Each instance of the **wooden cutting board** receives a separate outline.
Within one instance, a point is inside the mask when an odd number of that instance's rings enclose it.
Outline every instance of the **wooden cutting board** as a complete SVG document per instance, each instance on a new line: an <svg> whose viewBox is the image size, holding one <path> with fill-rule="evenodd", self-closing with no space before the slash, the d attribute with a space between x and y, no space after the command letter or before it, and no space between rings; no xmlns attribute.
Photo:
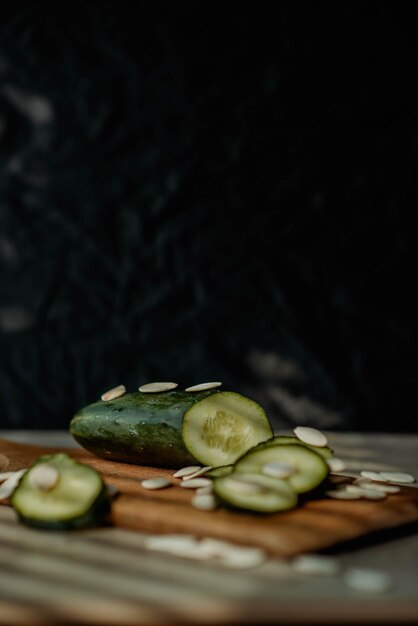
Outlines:
<svg viewBox="0 0 418 626"><path fill-rule="evenodd" d="M381 501L362 500L352 501L335 500L327 498L312 500L289 512L265 515L237 513L221 509L209 512L200 511L192 507L191 502L194 491L181 488L179 479L172 478L173 470L144 467L103 460L83 450L48 448L18 444L0 439L0 454L4 454L10 460L6 471L25 468L40 454L64 452L100 471L106 483L116 486L120 492L112 504L111 523L123 528L154 533L187 533L202 537L209 536L244 544L260 546L274 556L289 557L300 553L316 551L375 532L418 521L418 488L402 487L400 493L391 495ZM139 482L143 479L157 476L169 477L175 486L163 490L151 491L144 489ZM352 482L353 478L337 476L332 480Z"/></svg>

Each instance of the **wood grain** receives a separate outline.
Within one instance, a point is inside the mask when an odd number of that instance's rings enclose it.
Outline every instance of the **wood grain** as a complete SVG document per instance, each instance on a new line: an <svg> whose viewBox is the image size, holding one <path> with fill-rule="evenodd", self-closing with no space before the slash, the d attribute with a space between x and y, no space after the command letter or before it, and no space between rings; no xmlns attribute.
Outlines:
<svg viewBox="0 0 418 626"><path fill-rule="evenodd" d="M172 478L173 471L132 465L104 460L78 449L65 450L17 444L0 439L0 452L10 459L8 471L26 467L40 454L64 451L101 472L106 483L115 485L120 491L112 506L111 522L118 527L155 533L189 533L199 536L210 536L245 544L258 545L274 556L286 557L331 547L338 543L361 537L370 533L418 521L418 489L403 486L399 494L390 495L385 501L341 501L324 498L312 500L292 511L270 515L259 515L233 512L223 509L212 512L198 511L191 506L193 491L180 488L180 480ZM171 477L174 487L158 491L147 491L139 484L142 479L156 476ZM346 477L348 483L353 479Z"/></svg>

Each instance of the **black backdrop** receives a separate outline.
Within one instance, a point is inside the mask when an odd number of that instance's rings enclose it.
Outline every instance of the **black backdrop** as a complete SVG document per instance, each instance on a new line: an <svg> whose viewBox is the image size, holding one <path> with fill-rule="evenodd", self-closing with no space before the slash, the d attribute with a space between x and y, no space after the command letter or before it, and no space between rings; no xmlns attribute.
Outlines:
<svg viewBox="0 0 418 626"><path fill-rule="evenodd" d="M268 1L245 9L242 2L147 2L70 3L34 2L2 6L0 52L0 427L65 428L73 413L109 387L124 382L132 391L142 382L173 379L183 385L218 379L264 403L277 427L301 423L339 429L386 430L415 429L411 414L417 381L414 355L415 325L410 302L416 284L412 263L417 124L415 25L404 2L279 2L274 13Z"/></svg>

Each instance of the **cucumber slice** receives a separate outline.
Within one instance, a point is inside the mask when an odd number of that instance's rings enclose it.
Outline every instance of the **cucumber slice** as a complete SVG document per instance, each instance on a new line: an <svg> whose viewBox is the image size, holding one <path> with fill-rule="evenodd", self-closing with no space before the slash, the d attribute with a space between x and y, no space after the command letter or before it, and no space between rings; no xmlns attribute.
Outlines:
<svg viewBox="0 0 418 626"><path fill-rule="evenodd" d="M228 465L216 467L209 471L205 473L205 476L213 478L216 478L226 476L230 474L234 471L234 465L232 464Z"/></svg>
<svg viewBox="0 0 418 626"><path fill-rule="evenodd" d="M293 444L279 444L259 449L251 450L236 462L235 467L235 472L244 473L254 473L263 474L263 467L268 464L281 463L285 463L293 466L296 470L286 480L296 493L304 493L317 487L326 477L329 471L328 465L320 455L303 445Z"/></svg>
<svg viewBox="0 0 418 626"><path fill-rule="evenodd" d="M256 473L234 473L215 479L213 489L216 496L221 502L232 507L256 512L267 513L272 513L292 509L297 505L297 495L287 481L273 478Z"/></svg>
<svg viewBox="0 0 418 626"><path fill-rule="evenodd" d="M256 449L261 449L281 444L293 444L302 445L312 450L327 460L333 456L333 451L329 446L320 447L307 444L303 442L295 436L276 435L270 439L258 445Z"/></svg>
<svg viewBox="0 0 418 626"><path fill-rule="evenodd" d="M21 479L11 498L11 504L17 512L21 521L31 526L54 530L60 530L84 527L94 525L100 521L109 508L109 501L104 484L98 472L92 468L76 461L63 453L52 455L45 455L38 458ZM56 480L49 480L55 474Z"/></svg>
<svg viewBox="0 0 418 626"><path fill-rule="evenodd" d="M253 400L234 392L217 392L196 403L188 409L183 418L182 433L183 440L190 453L204 465L221 466L233 463L252 447L272 436L272 429L266 414L262 407Z"/></svg>

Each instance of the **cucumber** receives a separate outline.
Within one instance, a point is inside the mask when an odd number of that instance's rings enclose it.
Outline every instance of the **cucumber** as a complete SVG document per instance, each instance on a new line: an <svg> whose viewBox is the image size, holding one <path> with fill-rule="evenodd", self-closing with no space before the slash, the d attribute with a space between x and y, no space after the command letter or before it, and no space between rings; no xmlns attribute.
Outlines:
<svg viewBox="0 0 418 626"><path fill-rule="evenodd" d="M263 467L268 464L288 464L294 467L295 472L285 479L296 493L304 493L312 490L318 486L327 477L329 470L327 463L320 455L305 446L292 443L288 445L282 444L274 445L260 449L251 450L237 461L235 465L235 473L242 473L263 474Z"/></svg>
<svg viewBox="0 0 418 626"><path fill-rule="evenodd" d="M76 461L63 453L52 455L46 455L39 457L23 476L11 497L11 502L21 521L30 526L52 530L66 530L94 526L102 521L109 510L109 500L105 486L99 473L92 468Z"/></svg>
<svg viewBox="0 0 418 626"><path fill-rule="evenodd" d="M216 478L226 476L233 472L234 470L234 465L232 465L234 464L216 467L209 471L205 473L205 477Z"/></svg>
<svg viewBox="0 0 418 626"><path fill-rule="evenodd" d="M226 476L215 479L213 487L214 493L220 502L230 507L263 513L272 513L292 509L297 505L297 495L287 481L273 478L256 473L233 473Z"/></svg>
<svg viewBox="0 0 418 626"><path fill-rule="evenodd" d="M84 448L103 458L142 465L175 468L195 464L196 460L184 445L181 430L184 413L201 400L219 394L217 390L192 393L176 390L175 391L150 394L139 392L129 393L110 401L98 401L80 410L71 421L70 431L75 440Z"/></svg>
<svg viewBox="0 0 418 626"><path fill-rule="evenodd" d="M185 413L182 428L183 440L188 450L197 460L203 464L217 467L232 464L249 449L272 436L272 429L264 409L254 401L237 393L225 391L213 394L197 402Z"/></svg>
<svg viewBox="0 0 418 626"><path fill-rule="evenodd" d="M258 449L262 449L266 447L269 447L281 444L293 444L302 445L307 447L315 452L321 456L325 459L330 459L333 455L333 451L330 447L326 446L322 447L310 445L303 442L295 436L276 435L270 439L264 442L260 443L257 447Z"/></svg>

